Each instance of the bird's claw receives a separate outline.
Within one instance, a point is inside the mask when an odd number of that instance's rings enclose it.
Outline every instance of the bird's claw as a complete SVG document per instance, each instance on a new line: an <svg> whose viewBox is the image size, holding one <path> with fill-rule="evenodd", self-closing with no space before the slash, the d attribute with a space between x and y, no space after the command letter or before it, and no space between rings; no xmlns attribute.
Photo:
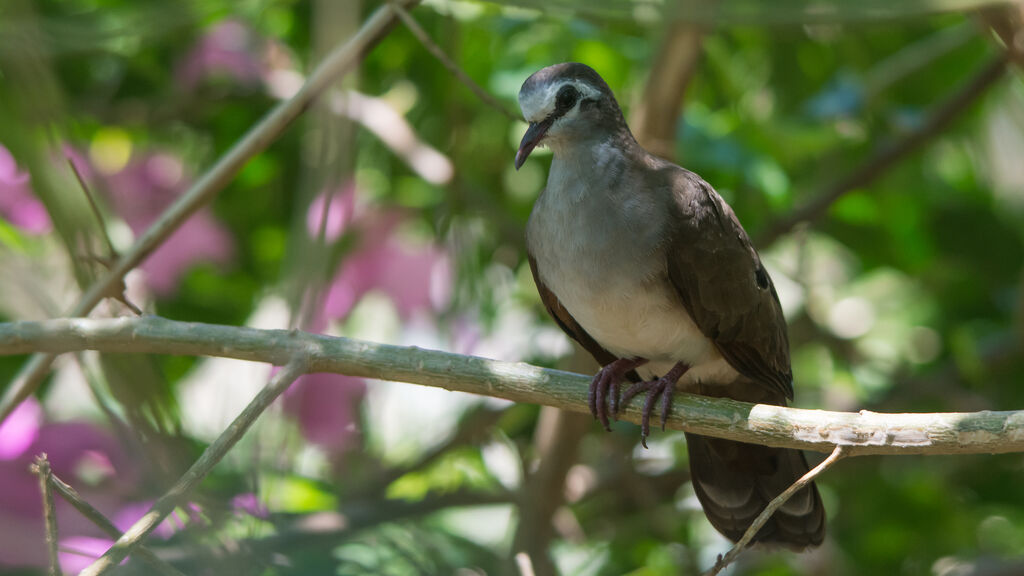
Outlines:
<svg viewBox="0 0 1024 576"><path fill-rule="evenodd" d="M665 429L669 412L671 407L675 384L682 375L688 370L688 366L682 363L677 363L671 370L662 377L652 380L635 383L627 389L620 405L624 408L634 397L641 393L646 392L641 422L641 444L647 449L646 439L650 434L650 415L659 396L662 400L660 419L662 431Z"/></svg>
<svg viewBox="0 0 1024 576"><path fill-rule="evenodd" d="M619 399L621 381L629 371L647 362L646 359L638 358L634 359L620 358L603 367L594 377L590 385L588 396L588 403L592 415L600 421L605 430L610 431L610 423L608 405L608 396L611 395L611 415L614 416L618 414L620 404Z"/></svg>

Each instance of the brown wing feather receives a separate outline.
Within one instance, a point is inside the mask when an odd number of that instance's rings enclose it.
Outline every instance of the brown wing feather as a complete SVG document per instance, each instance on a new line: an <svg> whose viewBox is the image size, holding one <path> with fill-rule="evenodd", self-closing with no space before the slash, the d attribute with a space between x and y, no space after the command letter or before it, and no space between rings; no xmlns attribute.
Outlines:
<svg viewBox="0 0 1024 576"><path fill-rule="evenodd" d="M792 378L786 324L776 291L747 235L732 210L709 185L693 173L679 169L671 174L677 215L668 249L668 275L695 323L731 365L744 376L768 386L787 398L792 399Z"/></svg>
<svg viewBox="0 0 1024 576"><path fill-rule="evenodd" d="M533 256L528 254L528 259L535 283L542 300L548 312L564 332L583 346L595 359L603 367L618 358L606 350L591 337L575 320L563 306L556 295L541 281L537 269L536 262Z"/></svg>

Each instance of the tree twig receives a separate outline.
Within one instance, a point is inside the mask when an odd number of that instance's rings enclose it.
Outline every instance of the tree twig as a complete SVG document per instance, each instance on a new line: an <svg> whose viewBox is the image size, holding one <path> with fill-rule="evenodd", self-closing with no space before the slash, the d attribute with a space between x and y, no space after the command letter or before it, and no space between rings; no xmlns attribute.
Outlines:
<svg viewBox="0 0 1024 576"><path fill-rule="evenodd" d="M837 201L852 190L869 184L898 162L921 147L951 124L953 120L963 112L1004 75L1007 69L1008 55L1004 53L987 63L969 82L930 113L924 122L901 138L880 147L862 164L844 177L812 196L811 200L767 227L755 237L755 243L760 247L767 246L802 222L818 220Z"/></svg>
<svg viewBox="0 0 1024 576"><path fill-rule="evenodd" d="M585 395L591 377L519 363L503 362L477 357L284 330L268 330L174 321L147 316L139 318L95 319L82 318L0 324L0 356L35 352L62 353L89 349L107 352L216 356L283 365L302 354L309 354L310 372L327 372L425 385L588 413ZM968 413L922 413L888 414L869 412L851 413L791 408L677 393L667 427L703 435L765 445L830 453L838 445L849 447L848 455L881 454L948 454L1024 452L1024 411L987 411ZM640 423L640 406L629 405L620 419Z"/></svg>
<svg viewBox="0 0 1024 576"><path fill-rule="evenodd" d="M53 576L61 576L62 572L60 567L58 550L59 543L55 504L52 493L50 481L52 473L47 456L44 452L38 456L30 467L31 471L38 476L44 511L44 520L49 563L48 575Z"/></svg>
<svg viewBox="0 0 1024 576"><path fill-rule="evenodd" d="M675 159L678 120L682 111L685 92L698 67L703 45L703 32L700 26L676 19L669 25L648 73L648 77L641 100L634 108L630 124L636 139L644 148L666 159Z"/></svg>
<svg viewBox="0 0 1024 576"><path fill-rule="evenodd" d="M81 497L76 490L55 475L51 474L49 480L52 489L75 508L82 516L89 520L109 536L115 539L120 538L122 533L108 518ZM184 574L159 558L147 547L140 545L134 550L133 554L149 564L157 573L163 576L184 576Z"/></svg>
<svg viewBox="0 0 1024 576"><path fill-rule="evenodd" d="M240 139L183 195L158 219L112 267L84 293L68 316L84 316L115 288L127 273L139 265L189 218L226 186L250 159L268 147L329 85L349 71L368 50L384 37L396 20L395 5L411 7L420 0L397 0L395 4L385 4L373 13L353 37L335 49L316 67L300 90L291 98L280 103ZM0 402L0 424L4 421L20 403L37 389L54 359L53 355L35 355L22 369Z"/></svg>
<svg viewBox="0 0 1024 576"><path fill-rule="evenodd" d="M237 540L230 550L214 559L196 558L192 549L167 550L189 564L199 564L215 570L220 566L214 563L219 560L231 560L240 556L247 559L268 557L283 552L287 554L317 548L333 549L363 531L372 529L383 524L411 520L454 508L488 506L513 503L514 495L504 490L489 491L459 490L454 492L428 493L421 499L415 501L373 498L368 500L346 501L339 509L298 515L294 521L276 522L274 532L268 535ZM238 571L221 570L226 573L233 573Z"/></svg>
<svg viewBox="0 0 1024 576"><path fill-rule="evenodd" d="M735 560L739 555L749 544L763 525L767 522L777 509L783 505L797 492L834 464L845 455L845 447L840 445L835 447L831 454L817 466L806 473L778 496L771 501L748 528L740 539L724 556L720 555L713 567L704 573L704 576L715 576L723 569Z"/></svg>
<svg viewBox="0 0 1024 576"><path fill-rule="evenodd" d="M308 372L307 352L297 349L296 353L286 366L271 378L269 382L221 434L207 448L200 457L170 489L153 504L146 514L124 533L106 553L81 572L79 576L97 576L116 566L154 529L181 503L183 498L197 485L242 437L264 410L300 376Z"/></svg>
<svg viewBox="0 0 1024 576"><path fill-rule="evenodd" d="M412 15L401 6L392 0L392 6L398 16L414 36L442 65L479 98L483 102L513 121L520 121L519 116L509 111L506 106L485 90L474 81L433 41Z"/></svg>
<svg viewBox="0 0 1024 576"><path fill-rule="evenodd" d="M92 213L97 222L97 226L107 245L109 258L113 259L117 257L117 252L107 231L103 217L92 193L85 180L70 154L66 159L69 166L89 204Z"/></svg>
<svg viewBox="0 0 1024 576"><path fill-rule="evenodd" d="M518 502L519 518L513 539L512 557L517 563L522 552L530 562L535 576L552 576L559 573L549 548L555 532L552 520L557 510L565 501L565 481L570 468L576 463L581 441L591 426L590 419L582 414L570 413L544 406L541 412L534 436L535 466L527 466L532 469L524 479Z"/></svg>
<svg viewBox="0 0 1024 576"><path fill-rule="evenodd" d="M108 266L118 258L118 253L108 233L102 214L92 193L85 180L70 154L66 159L68 164L89 204L91 211L97 223L97 227L106 244L108 253L105 258L93 257L100 260L101 264ZM142 315L142 310L128 299L123 279L116 283L114 289L108 296L116 299L124 304L137 315Z"/></svg>

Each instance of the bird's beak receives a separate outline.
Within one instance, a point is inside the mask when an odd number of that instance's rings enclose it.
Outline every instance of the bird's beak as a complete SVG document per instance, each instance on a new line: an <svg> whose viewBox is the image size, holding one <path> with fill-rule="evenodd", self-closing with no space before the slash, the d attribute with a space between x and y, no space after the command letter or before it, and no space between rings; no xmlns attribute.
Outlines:
<svg viewBox="0 0 1024 576"><path fill-rule="evenodd" d="M534 122L530 123L528 129L522 139L515 158L515 169L518 170L526 160L535 147L540 143L553 121L550 117L540 122Z"/></svg>

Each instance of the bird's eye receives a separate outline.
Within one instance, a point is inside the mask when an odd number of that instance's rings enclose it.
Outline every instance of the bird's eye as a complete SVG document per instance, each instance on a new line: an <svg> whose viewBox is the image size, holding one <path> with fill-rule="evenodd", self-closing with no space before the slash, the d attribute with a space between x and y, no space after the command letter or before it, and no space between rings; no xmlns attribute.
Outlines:
<svg viewBox="0 0 1024 576"><path fill-rule="evenodd" d="M556 97L556 108L561 111L566 111L570 109L575 105L579 95L579 93L575 87L569 85L560 89Z"/></svg>

